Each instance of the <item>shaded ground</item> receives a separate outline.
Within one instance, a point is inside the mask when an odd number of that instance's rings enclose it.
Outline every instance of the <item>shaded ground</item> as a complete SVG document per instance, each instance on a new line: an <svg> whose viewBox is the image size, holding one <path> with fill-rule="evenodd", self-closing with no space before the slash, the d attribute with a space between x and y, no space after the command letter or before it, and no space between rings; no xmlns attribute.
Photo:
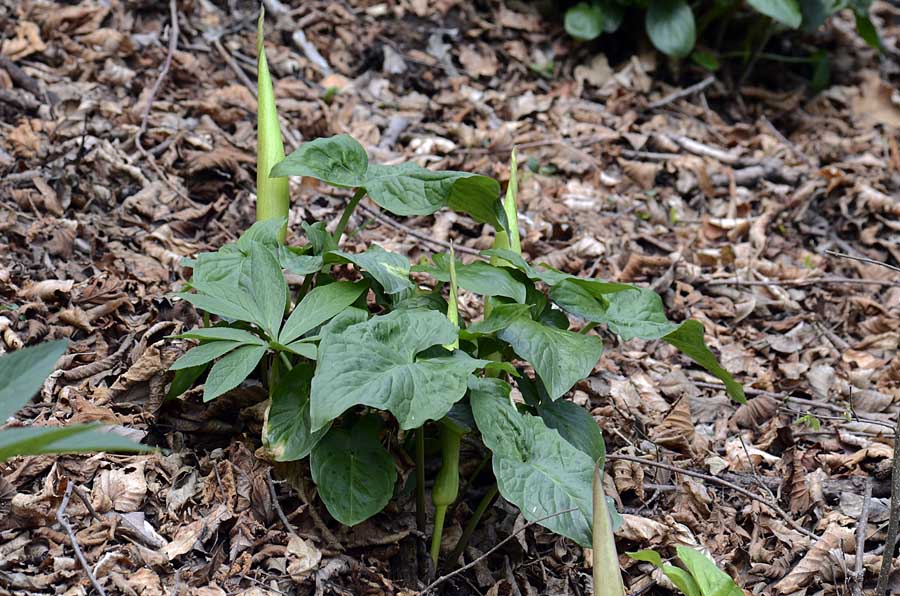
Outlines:
<svg viewBox="0 0 900 596"><path fill-rule="evenodd" d="M893 422L900 396L900 280L887 268L824 254L828 250L900 264L900 166L897 44L900 10L879 2L874 11L889 52L880 58L855 38L850 20L839 20L816 41L834 50L834 85L812 99L797 78L765 62L758 69L769 90L748 85L739 96L719 81L671 102L668 67L645 53L611 65L591 47L577 46L524 4L410 1L384 4L307 2L269 22L268 51L289 144L318 136L350 132L383 161L413 159L432 168L465 169L507 180L509 151L516 145L524 171L520 199L525 252L570 272L650 285L662 294L673 318L699 318L724 365L745 383L753 400L736 409L712 380L663 344L605 338L608 348L592 377L570 396L597 416L611 454L645 456L724 479L782 507L788 519L726 486L623 460L608 464L608 490L626 514L619 551L701 545L752 593L843 592L854 564L855 538L865 477L874 480L864 561L871 587L883 543ZM3 62L0 69L0 350L62 336L73 341L62 368L14 424L104 421L170 450L167 455L42 457L9 461L0 468L0 589L19 594L86 593L90 586L56 517L66 482L74 482L96 513L74 497L66 510L85 555L108 594L396 594L415 589L409 548L414 521L406 501L349 532L332 523L312 492L268 480L269 465L256 457L264 394L250 384L204 407L197 392L164 406L168 366L187 346L163 339L198 320L188 305L165 296L185 279L179 259L235 239L253 220L255 101L254 8L243 3L182 2L178 46L165 82L149 104L171 31L163 2L6 2L0 4ZM589 571L580 548L542 531L529 531L445 586L447 594L589 594ZM416 258L454 241L458 248L486 249L491 237L468 218L448 213L395 223L368 205L350 223L349 251L373 240ZM346 197L305 182L293 188L292 229L305 219L335 220ZM502 501L492 508L466 556L472 561L524 522ZM629 592L665 591L644 565L623 559ZM475 482L448 533L455 536L483 489ZM278 518L272 490L299 535L292 537ZM303 487L303 468L275 472ZM680 75L685 86L706 77L689 69ZM138 150L135 140L149 105L149 119Z"/></svg>

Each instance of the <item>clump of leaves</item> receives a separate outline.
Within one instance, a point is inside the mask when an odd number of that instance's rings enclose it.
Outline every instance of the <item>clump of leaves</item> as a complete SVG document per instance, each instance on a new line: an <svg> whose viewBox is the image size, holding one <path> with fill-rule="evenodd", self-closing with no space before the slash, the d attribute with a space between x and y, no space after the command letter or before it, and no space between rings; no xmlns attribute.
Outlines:
<svg viewBox="0 0 900 596"><path fill-rule="evenodd" d="M831 17L842 10L852 10L859 35L873 48L881 49L878 33L868 16L873 0L745 0L721 0L689 3L685 0L587 0L566 9L564 20L565 29L574 38L587 41L618 31L630 11L641 15L647 36L659 51L674 58L690 57L701 66L710 70L719 69L720 59L742 59L745 64L752 60L756 46L762 49L774 33L815 32ZM811 64L813 86L822 86L828 77L827 55L813 47L808 57L799 60ZM796 62L799 58L762 54L758 58ZM721 44L726 38L738 41L737 45ZM737 36L725 35L725 31L738 32ZM695 49L698 43L704 49Z"/></svg>
<svg viewBox="0 0 900 596"><path fill-rule="evenodd" d="M590 374L602 354L603 342L591 330L599 324L623 338L663 339L723 381L733 400L744 401L742 387L720 366L703 341L703 328L697 321L669 322L658 294L635 286L577 277L543 264L529 264L521 254L516 208L517 168L513 155L510 184L502 201L498 182L488 177L458 171L432 171L412 163L385 165L370 163L365 149L350 136L340 135L307 142L271 169L271 177L304 176L354 192L332 234L322 222L302 223L306 242L297 247L282 244L283 217L258 221L234 243L187 261L194 274L180 297L219 321L178 336L200 342L172 365L176 373L169 395L177 395L205 376L203 398L212 401L253 375L268 388L269 398L261 441L275 461L288 462L307 458L320 498L333 518L352 527L381 511L395 494L399 467L406 461L415 461L418 519L425 522L425 439L438 443L443 463L432 488L435 517L432 558L439 557L444 516L458 497L461 435L488 449L495 483L476 510L474 524L497 493L520 508L524 516L584 546L591 546L593 473L597 461L601 467L606 453L601 430L587 411L561 398ZM477 262L461 263L451 250L413 265L407 258L374 244L358 254L340 250L341 236L363 196L397 216L428 215L449 207L495 229L495 243ZM458 288L483 298L483 320L460 321L457 305ZM411 272L427 274L434 282L430 288L412 283ZM284 271L304 278L298 289L289 288ZM272 184L259 187L259 201L272 198ZM454 549L451 564L465 545L463 539ZM572 330L571 316L581 321L581 331ZM274 113L274 105L259 108Z"/></svg>
<svg viewBox="0 0 900 596"><path fill-rule="evenodd" d="M572 510L540 523L588 547L591 543L591 485L594 462L604 457L603 439L597 424L585 410L561 398L592 371L603 351L602 340L588 329L601 324L622 338L663 339L722 380L733 399L743 401L742 389L719 364L703 342L703 328L697 321L670 322L659 296L650 290L571 275L541 264L531 265L508 242L518 237L493 179L460 172L434 172L412 164L370 165L364 148L345 135L307 142L273 169L273 175L301 175L356 191L348 211L364 193L384 209L400 215L426 214L450 207L496 227L500 245L482 253L489 261L461 262L452 254L440 254L413 266L406 257L373 245L359 254L339 249L340 236L328 234L322 223L304 224L306 243L297 247L280 245L278 236L284 220L257 222L237 241L187 263L194 269L189 290L178 295L219 320L214 326L191 330L180 337L201 342L174 363L176 387L187 387L209 368L204 385L204 400L216 399L254 373L269 387L271 399L262 439L276 461L290 461L308 457L323 502L335 519L350 526L380 511L395 492L396 462L387 446L402 446L409 432L425 426L429 433L448 421L470 430L490 450L499 492L532 520L565 510ZM484 297L486 317L478 322L451 321L442 289L455 277L457 287ZM410 271L426 273L436 281L433 289L418 288L410 278ZM306 277L298 291L290 293L283 271ZM572 331L569 316L582 320L582 332ZM524 396L521 403L511 399L513 386ZM351 265L356 273L349 277L338 265Z"/></svg>
<svg viewBox="0 0 900 596"><path fill-rule="evenodd" d="M683 567L678 567L664 562L659 554L652 550L645 550L627 553L633 559L650 563L661 570L680 592L687 596L743 596L744 592L740 588L728 574L718 568L713 561L701 553L688 547L678 546L675 551Z"/></svg>
<svg viewBox="0 0 900 596"><path fill-rule="evenodd" d="M101 425L91 424L78 424L58 427L17 426L0 430L0 462L17 456L106 451L134 452L151 450L148 446L143 446L121 436L105 431ZM53 372L55 364L67 349L67 343L64 339L25 348L5 355L0 360L0 424L6 422L38 392L46 379Z"/></svg>

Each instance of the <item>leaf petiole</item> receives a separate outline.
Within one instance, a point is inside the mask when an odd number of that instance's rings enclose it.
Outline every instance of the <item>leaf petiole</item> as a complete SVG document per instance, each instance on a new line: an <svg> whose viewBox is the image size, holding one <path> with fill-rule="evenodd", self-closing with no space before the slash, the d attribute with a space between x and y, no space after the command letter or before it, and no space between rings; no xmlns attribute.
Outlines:
<svg viewBox="0 0 900 596"><path fill-rule="evenodd" d="M358 188L353 196L345 208L340 219L333 236L336 244L340 242L341 237L345 230L351 216L354 210L366 193L365 188Z"/></svg>

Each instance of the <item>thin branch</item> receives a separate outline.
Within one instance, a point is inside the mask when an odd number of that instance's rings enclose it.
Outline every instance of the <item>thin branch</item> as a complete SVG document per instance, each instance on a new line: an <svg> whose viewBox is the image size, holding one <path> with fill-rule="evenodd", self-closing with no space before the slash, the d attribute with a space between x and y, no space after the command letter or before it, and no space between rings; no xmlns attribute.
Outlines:
<svg viewBox="0 0 900 596"><path fill-rule="evenodd" d="M651 103L647 106L651 109L657 109L664 106L704 90L715 82L715 76L711 75L695 84L668 95Z"/></svg>
<svg viewBox="0 0 900 596"><path fill-rule="evenodd" d="M180 32L177 11L177 0L170 0L169 4L171 25L170 26L168 48L166 56L158 76L151 89L142 115L140 127L135 137L135 144L142 153L146 153L141 143L141 137L146 131L151 110L157 94L171 67L172 60L177 49L178 37Z"/></svg>
<svg viewBox="0 0 900 596"><path fill-rule="evenodd" d="M578 508L571 508L548 515L529 522L502 540L486 552L469 563L447 574L440 577L425 587L422 591L418 592L417 596L423 596L441 584L453 577L476 565L504 546L507 543L532 526L539 523L558 516L575 511Z"/></svg>
<svg viewBox="0 0 900 596"><path fill-rule="evenodd" d="M701 280L701 283L708 286L722 285L745 286L781 286L788 287L805 286L821 284L851 284L870 285L893 286L900 286L900 282L896 281L860 278L832 277L823 277L798 280L756 280L722 279Z"/></svg>
<svg viewBox="0 0 900 596"><path fill-rule="evenodd" d="M866 257L856 256L831 250L825 250L826 254L837 257L849 259L869 264L882 266L896 272L900 272L900 267L894 266L882 261L880 261Z"/></svg>
<svg viewBox="0 0 900 596"><path fill-rule="evenodd" d="M95 577L78 543L73 529L65 516L65 512L74 489L74 484L71 480L67 480L67 486L64 496L56 514L56 518L59 524L66 530L75 553L90 582L98 593L102 596L106 596L106 593Z"/></svg>
<svg viewBox="0 0 900 596"><path fill-rule="evenodd" d="M862 596L865 576L864 565L863 566L865 549L866 532L869 514L870 503L872 495L872 485L871 478L867 478L861 512L858 520L858 524L856 536L856 546L855 575L853 579L852 592L853 596Z"/></svg>
<svg viewBox="0 0 900 596"><path fill-rule="evenodd" d="M280 505L275 485L271 475L271 469L268 469L266 475L267 482L271 499L275 508L277 514L284 527L291 535L299 537Z"/></svg>
<svg viewBox="0 0 900 596"><path fill-rule="evenodd" d="M677 466L656 461L624 455L607 455L607 461L621 460L658 467L675 473L698 478L729 488L750 499L756 501L772 510L785 520L793 529L814 540L819 540L819 536L800 525L776 504L737 485L717 477L707 474L677 467Z"/></svg>
<svg viewBox="0 0 900 596"><path fill-rule="evenodd" d="M900 415L898 415L894 436L894 446L892 476L891 500L889 522L882 558L882 562L875 594L879 596L885 596L889 581L893 564L895 547L897 542L898 528L900 524Z"/></svg>
<svg viewBox="0 0 900 596"><path fill-rule="evenodd" d="M385 215L375 211L364 204L360 204L359 208L370 216L381 223L402 231L408 235L434 245L449 249L451 245L447 242L430 237ZM477 257L484 258L478 250L458 244L452 244L455 251L472 255Z"/></svg>

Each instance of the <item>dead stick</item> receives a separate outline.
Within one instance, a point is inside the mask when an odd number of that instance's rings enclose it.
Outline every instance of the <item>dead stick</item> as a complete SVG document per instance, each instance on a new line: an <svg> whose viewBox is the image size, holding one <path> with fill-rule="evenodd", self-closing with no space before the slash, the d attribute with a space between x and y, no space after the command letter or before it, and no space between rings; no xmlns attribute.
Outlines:
<svg viewBox="0 0 900 596"><path fill-rule="evenodd" d="M852 589L853 596L862 596L865 574L863 562L865 549L866 531L869 513L869 509L872 493L872 485L871 478L867 478L865 488L864 497L858 523L856 538L856 547L855 574Z"/></svg>
<svg viewBox="0 0 900 596"><path fill-rule="evenodd" d="M887 280L881 280L861 278L831 277L823 277L801 280L751 280L729 279L721 279L699 280L704 285L710 286L721 285L746 286L783 286L787 287L802 286L821 284L851 284L870 285L893 286L900 286L900 282Z"/></svg>
<svg viewBox="0 0 900 596"><path fill-rule="evenodd" d="M837 257L849 259L869 264L878 265L900 273L900 268L889 264L885 262L865 257L856 256L831 250L825 250L826 254Z"/></svg>
<svg viewBox="0 0 900 596"><path fill-rule="evenodd" d="M650 103L648 107L651 109L657 109L664 106L704 90L715 82L715 76L712 75L699 82L686 88L670 94L656 101Z"/></svg>
<svg viewBox="0 0 900 596"><path fill-rule="evenodd" d="M288 519L280 505L275 485L271 475L271 468L267 473L266 477L271 499L278 515L285 528L291 535L299 537L299 536Z"/></svg>
<svg viewBox="0 0 900 596"><path fill-rule="evenodd" d="M764 498L730 482L714 476L691 470L687 470L670 464L626 455L607 455L607 461L621 460L658 467L675 473L698 478L729 488L750 499L756 501L772 510L785 520L791 527L805 536L817 541L820 537L799 524L777 505Z"/></svg>
<svg viewBox="0 0 900 596"><path fill-rule="evenodd" d="M423 596L436 587L451 578L474 566L491 555L507 543L526 530L530 527L541 522L576 510L578 508L571 508L566 510L561 511L530 521L522 527L507 537L502 540L492 548L469 563L447 574L440 577L420 591L417 596Z"/></svg>
<svg viewBox="0 0 900 596"><path fill-rule="evenodd" d="M152 87L143 112L140 127L135 137L135 143L141 152L145 152L141 144L141 136L146 131L150 114L155 97L159 90L170 69L173 58L177 48L179 29L176 0L170 0L169 4L171 24L169 34L168 50L158 76Z"/></svg>
<svg viewBox="0 0 900 596"><path fill-rule="evenodd" d="M450 243L430 237L417 231L412 228L378 212L362 204L357 207L381 223L395 228L413 237L435 245L450 249ZM455 251L464 253L479 257L484 258L478 250L454 243L453 247Z"/></svg>
<svg viewBox="0 0 900 596"><path fill-rule="evenodd" d="M78 543L74 532L65 515L65 510L68 504L74 488L74 483L67 479L67 487L62 501L57 511L56 516L57 521L66 531L70 539L71 544L79 561L95 590L102 596L106 596L106 593L95 577Z"/></svg>
<svg viewBox="0 0 900 596"><path fill-rule="evenodd" d="M891 500L889 522L882 559L882 563L876 589L876 596L885 596L890 578L894 557L894 552L897 540L898 528L900 524L900 415L898 415L894 436Z"/></svg>

